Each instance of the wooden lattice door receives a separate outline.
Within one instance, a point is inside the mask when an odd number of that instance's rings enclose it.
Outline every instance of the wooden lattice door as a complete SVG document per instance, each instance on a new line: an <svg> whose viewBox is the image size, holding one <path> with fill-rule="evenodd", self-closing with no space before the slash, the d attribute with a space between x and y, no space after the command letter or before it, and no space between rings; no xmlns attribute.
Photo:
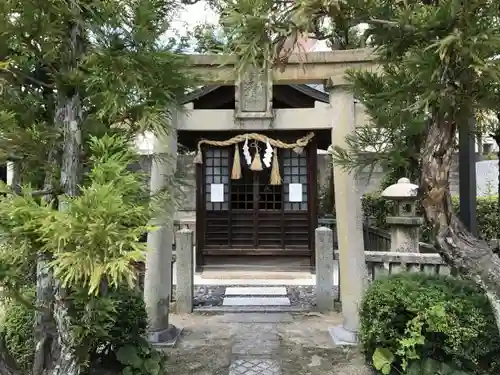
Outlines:
<svg viewBox="0 0 500 375"><path fill-rule="evenodd" d="M252 249L259 252L260 254L264 254L266 249L276 250L281 248L282 227L280 222L282 205L282 186L273 186L269 184L270 174L270 168L265 168L261 171L251 171L248 166L244 165L242 169L242 178L238 180L233 180L231 186L231 202L230 206L231 214L231 227L230 234L232 247L239 249Z"/></svg>
<svg viewBox="0 0 500 375"><path fill-rule="evenodd" d="M229 158L230 154L228 148L209 148L204 151L203 175L203 194L202 192L204 221L203 230L203 240L201 243L205 250L215 250L228 247L229 207L230 201L229 197L230 179ZM222 186L222 194L215 194L213 190ZM222 199L213 199L215 197Z"/></svg>
<svg viewBox="0 0 500 375"><path fill-rule="evenodd" d="M290 250L299 250L309 249L310 244L309 199L309 182L308 153L305 151L299 154L292 150L286 149L281 153L281 157L283 165L282 171L283 183L283 199L284 203L283 216L283 229L284 233L283 242L283 247ZM298 186L300 186L300 195L296 192ZM291 189L296 190L292 193Z"/></svg>
<svg viewBox="0 0 500 375"><path fill-rule="evenodd" d="M269 185L271 169L264 167L262 171L252 171L243 159L241 163L242 177L233 181L230 176L231 172L233 148L215 148L205 150L203 168L203 211L204 220L202 240L197 242L203 247L202 255L240 254L253 255L309 255L312 248L311 234L314 225L311 216L314 203L310 199L310 182L314 172L315 165L311 164L308 150L298 154L291 150L278 150L278 159L280 163L280 173L284 183L280 185ZM223 185L221 202L212 202L212 190L215 185ZM302 191L297 195L297 185Z"/></svg>

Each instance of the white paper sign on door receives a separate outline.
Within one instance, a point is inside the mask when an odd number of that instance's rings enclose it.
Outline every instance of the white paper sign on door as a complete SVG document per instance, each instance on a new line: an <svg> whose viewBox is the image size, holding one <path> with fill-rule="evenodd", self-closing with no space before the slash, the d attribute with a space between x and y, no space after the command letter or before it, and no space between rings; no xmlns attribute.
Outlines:
<svg viewBox="0 0 500 375"><path fill-rule="evenodd" d="M302 184L298 183L290 183L289 186L289 201L292 202L302 202Z"/></svg>
<svg viewBox="0 0 500 375"><path fill-rule="evenodd" d="M224 184L211 184L211 190L210 188L211 194L211 202L224 202Z"/></svg>

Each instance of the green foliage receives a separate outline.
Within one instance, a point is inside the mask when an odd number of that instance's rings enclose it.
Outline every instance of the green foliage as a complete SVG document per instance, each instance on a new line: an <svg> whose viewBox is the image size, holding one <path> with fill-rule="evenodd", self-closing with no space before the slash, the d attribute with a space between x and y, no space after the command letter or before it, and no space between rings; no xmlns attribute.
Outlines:
<svg viewBox="0 0 500 375"><path fill-rule="evenodd" d="M128 371L127 367L134 365L134 375L144 375L156 374L155 369L162 368L164 357L157 355L156 351L151 349L144 339L147 327L147 317L142 293L138 290L121 287L108 290L106 294L93 300L92 309L86 309L89 305L84 303L86 295L80 296L73 293L74 303L71 313L71 329L77 351L87 355L91 363L98 363L107 368L119 368L123 371ZM34 354L35 345L33 335L33 328L35 316L35 309L27 304L15 301L10 301L6 310L4 323L2 328L7 348L25 371L31 368ZM34 303L34 291L25 294L26 301ZM127 351L135 353L136 358L131 355L124 356Z"/></svg>
<svg viewBox="0 0 500 375"><path fill-rule="evenodd" d="M425 137L426 117L423 112L416 113L412 106L417 100L418 95L422 94L423 88L416 84L403 92L400 87L405 87L406 82L413 80L412 73L409 69L403 66L388 64L383 66L383 74L364 71L350 71L347 77L354 95L362 103L371 122L370 127L357 127L355 132L346 138L347 147L343 149L339 148L334 149L334 157L337 163L347 168L357 168L381 166L389 173L382 184L387 186L395 182L403 176L415 181L420 180L420 153Z"/></svg>
<svg viewBox="0 0 500 375"><path fill-rule="evenodd" d="M195 26L195 27L192 33L192 37L195 43L195 52L200 53L222 53L227 47L227 40L224 35L222 30L211 24L203 24Z"/></svg>
<svg viewBox="0 0 500 375"><path fill-rule="evenodd" d="M60 279L65 287L86 288L89 294L97 294L103 279L112 287L126 283L133 288L136 274L132 262L143 261L147 245L138 241L141 235L149 230L154 230L148 224L150 213L146 187L138 174L128 171L127 167L136 157L125 138L115 136L105 136L101 139L91 138L90 147L93 154L90 160L91 170L87 176L87 186L82 188L82 194L74 198L63 196L58 199L68 205L65 211L54 210L51 204L32 197L27 188L27 194L20 196L11 193L8 187L3 187L8 196L0 200L0 223L2 231L6 234L4 245L6 249L19 249L6 256L9 262L1 281L15 291L24 280L17 280L14 273L32 266L30 259L36 258L36 249L41 249L53 257L51 265L55 275Z"/></svg>
<svg viewBox="0 0 500 375"><path fill-rule="evenodd" d="M298 36L320 34L325 24L336 33L363 24L368 27L365 33L366 40L376 48L375 58L380 69L374 72L351 71L346 79L351 82L354 94L365 107L372 120L371 127L359 127L346 140L346 147L333 149L335 162L349 170L360 169L379 163L390 170L390 180L404 176L424 184L422 191L427 191L433 178L421 179L420 173L435 174L438 166L421 166L421 156L439 152L430 145L425 149L429 129L436 131L432 138L447 140L439 155L453 148L458 128L469 126L471 117L492 111L497 112L499 101L500 65L497 60L500 47L500 11L497 2L481 0L462 2L454 0L426 1L348 0L330 2L315 0L304 0L293 2L276 2L272 0L263 0L255 7L249 6L254 0L232 1L227 0L229 10L223 21L232 26L234 37L238 42L234 51L240 59L238 68L250 65L259 67L269 63L279 64L286 61ZM443 164L441 174L450 166ZM445 164L451 163L447 156ZM433 225L440 226L436 219ZM440 188L440 194L447 193Z"/></svg>
<svg viewBox="0 0 500 375"><path fill-rule="evenodd" d="M76 346L78 351L89 352L89 362L102 364L104 368L120 369L122 374L145 375L165 375L164 366L165 356L161 354L150 345L145 339L147 324L147 316L142 293L137 289L130 290L124 286L116 290L111 289L103 296L94 299L94 311L89 311L80 306L76 306L72 327ZM76 300L82 301L83 297Z"/></svg>
<svg viewBox="0 0 500 375"><path fill-rule="evenodd" d="M498 196L477 197L477 225L478 231L481 237L488 240L491 239L498 239L500 232L500 218L498 214ZM454 209L457 214L460 212L459 201L458 197L453 197L452 201Z"/></svg>
<svg viewBox="0 0 500 375"><path fill-rule="evenodd" d="M426 358L424 359L420 359L411 363L403 373L407 375L470 375L465 372L452 367L443 362L440 362L431 358ZM389 375L394 372L401 373L393 365L395 358L392 352L385 348L377 348L374 353L372 359L373 367L383 375Z"/></svg>
<svg viewBox="0 0 500 375"><path fill-rule="evenodd" d="M497 210L498 200L497 196L486 196L484 197L477 197L477 224L479 235L486 240L497 238L500 232L500 218ZM387 200L376 193L377 194L367 194L363 196L362 203L364 216L374 218L377 227L387 229L386 217L391 215L393 211L394 203ZM424 224L421 228L421 241L426 242L433 242L432 230L429 225ZM452 201L454 210L458 215L459 211L459 199L453 196ZM417 204L417 213L423 217L423 209L420 204Z"/></svg>
<svg viewBox="0 0 500 375"><path fill-rule="evenodd" d="M35 319L35 313L34 308L20 302L10 300L5 302L5 312L4 310L5 317L1 329L4 336L6 348L7 348L22 370L27 371L31 369L34 356L35 344L33 334L33 330ZM32 303L34 300L34 289L23 293L25 298Z"/></svg>
<svg viewBox="0 0 500 375"><path fill-rule="evenodd" d="M49 149L61 149L57 115L60 98L78 92L82 113L81 124L85 140L91 135L99 136L114 129L130 136L143 131L163 132L169 128L172 112L176 106L176 100L193 81L185 69L186 58L171 51L172 42L163 43L164 36L176 11L181 5L181 0L112 0L104 2L91 1L28 3L18 0L9 0L0 5L0 92L0 127L2 134L0 141L0 161L15 160L21 172L20 176L24 184L36 181L38 189L43 181L45 172L57 167L46 162ZM74 55L70 29L75 23L82 30L79 35L77 56ZM127 10L120 13L117 9Z"/></svg>
<svg viewBox="0 0 500 375"><path fill-rule="evenodd" d="M37 258L43 255L49 264L48 274L55 274L58 288L54 291L48 277L39 274L39 280L44 286L43 296L57 295L57 303L46 302L57 307L57 329L65 340L68 334L66 323L70 321L71 340L65 344L75 344L79 363L85 367L94 348L111 347L115 350L126 341L138 340L145 327L143 305L134 309L134 300L125 298L122 306L112 295L117 288L132 289L135 285L135 263L143 260L146 248L138 239L152 228L148 224L158 202L171 207L174 199L170 191L162 192L151 204L143 176L129 172L126 167L136 159L129 147L138 133L151 132L158 136L169 131L173 113L178 107L178 99L193 82L186 69L186 58L172 51L174 44L164 38L175 13L181 5L181 0L44 1L39 3L15 0L0 3L0 162L15 161L16 187L12 189L2 185L0 200L0 288L10 296L20 300L20 291L34 283ZM79 184L75 197L61 195L61 185L67 192L67 176ZM68 139L78 140L84 146L68 157ZM136 313L136 317L115 317L119 309ZM128 331L128 339L114 337ZM128 321L137 327L124 329Z"/></svg>
<svg viewBox="0 0 500 375"><path fill-rule="evenodd" d="M127 168L136 158L127 142L118 137L106 136L100 139L92 138L90 143L92 168L87 177L88 183L82 190L81 195L72 199L66 211L54 211L45 220L45 225L37 230L44 245L44 250L53 254L52 266L56 277L60 278L64 286L75 285L86 287L89 294L96 294L104 278L112 288L126 282L132 288L135 281L135 270L131 266L132 262L143 261L146 249L145 244L138 241L142 234L153 229L147 225L150 218L146 187L136 173L129 172Z"/></svg>
<svg viewBox="0 0 500 375"><path fill-rule="evenodd" d="M153 348L144 340L138 345L126 345L119 348L116 355L118 361L125 366L123 369L122 374L127 375L161 375L165 374L165 368L164 363L165 357L163 353L161 353Z"/></svg>
<svg viewBox="0 0 500 375"><path fill-rule="evenodd" d="M389 374L392 367L401 370L415 369L422 364L421 360L429 358L453 368L473 374L492 374L500 371L500 363L496 359L500 353L500 338L490 303L482 291L473 282L447 277L431 276L420 273L404 273L377 280L373 283L365 294L360 311L361 320L360 339L365 354L383 374ZM415 361L420 365L412 365Z"/></svg>
<svg viewBox="0 0 500 375"><path fill-rule="evenodd" d="M93 296L79 295L77 291L72 294L74 302L71 313L72 325L72 334L77 350L85 354L89 352L94 354L93 361L102 360L101 354L106 358L124 344L132 344L145 335L147 326L147 317L142 294L138 289L130 289L126 286L121 286L117 289L108 289L105 294L98 297Z"/></svg>
<svg viewBox="0 0 500 375"><path fill-rule="evenodd" d="M124 344L139 345L146 331L146 313L141 293L136 290L136 270L134 264L144 260L146 244L139 241L143 233L155 229L148 224L152 213L148 190L140 173L130 172L127 167L138 157L131 149L127 138L106 135L99 139L92 137L89 145L92 155L89 159L89 171L85 176L85 185L81 190L81 195L75 197L61 196L58 201L67 206L63 211L55 210L50 202L33 197L25 187L26 195L15 195L8 187L4 187L5 196L0 199L0 224L4 233L2 253L8 263L2 263L0 281L4 290L19 299L18 289L25 285L32 285L34 281L17 272L33 272L34 261L39 250L51 257L50 268L68 290L67 301L72 341L78 357L82 364L111 362L117 364L113 353ZM23 335L28 334L31 339L19 338L17 342L28 344L33 342L32 323L26 332L18 331ZM6 319L17 320L26 317L29 312L15 310ZM25 309L25 303L17 308ZM34 301L22 301L30 304Z"/></svg>

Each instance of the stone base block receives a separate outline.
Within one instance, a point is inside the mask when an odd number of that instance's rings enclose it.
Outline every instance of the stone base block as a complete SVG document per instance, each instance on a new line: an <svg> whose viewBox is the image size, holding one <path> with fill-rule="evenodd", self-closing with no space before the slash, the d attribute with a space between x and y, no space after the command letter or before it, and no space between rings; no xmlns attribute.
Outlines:
<svg viewBox="0 0 500 375"><path fill-rule="evenodd" d="M328 328L329 333L336 346L354 346L358 344L357 340L357 336L355 332L350 331L346 330L342 325L337 326Z"/></svg>
<svg viewBox="0 0 500 375"><path fill-rule="evenodd" d="M148 331L148 342L155 347L174 347L176 344L182 332L182 328L179 328L173 325L171 325L166 329L158 331Z"/></svg>

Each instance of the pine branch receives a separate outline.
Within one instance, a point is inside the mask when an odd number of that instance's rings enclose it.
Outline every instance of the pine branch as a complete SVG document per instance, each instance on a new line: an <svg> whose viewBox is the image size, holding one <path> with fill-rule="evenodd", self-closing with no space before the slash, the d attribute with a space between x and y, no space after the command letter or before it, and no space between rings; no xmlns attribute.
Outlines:
<svg viewBox="0 0 500 375"><path fill-rule="evenodd" d="M417 30L414 26L410 25L403 25L400 23L393 21L386 20L373 18L368 19L363 22L369 23L367 24L378 25L387 26L393 28L403 28L403 30L411 32L415 32Z"/></svg>
<svg viewBox="0 0 500 375"><path fill-rule="evenodd" d="M3 74L4 78L9 79L7 78L11 77L24 80L41 87L52 89L54 88L54 85L49 84L39 80L32 76L26 73L19 69L7 68L9 69L3 69L3 73L9 73L9 77L4 77L7 75Z"/></svg>

